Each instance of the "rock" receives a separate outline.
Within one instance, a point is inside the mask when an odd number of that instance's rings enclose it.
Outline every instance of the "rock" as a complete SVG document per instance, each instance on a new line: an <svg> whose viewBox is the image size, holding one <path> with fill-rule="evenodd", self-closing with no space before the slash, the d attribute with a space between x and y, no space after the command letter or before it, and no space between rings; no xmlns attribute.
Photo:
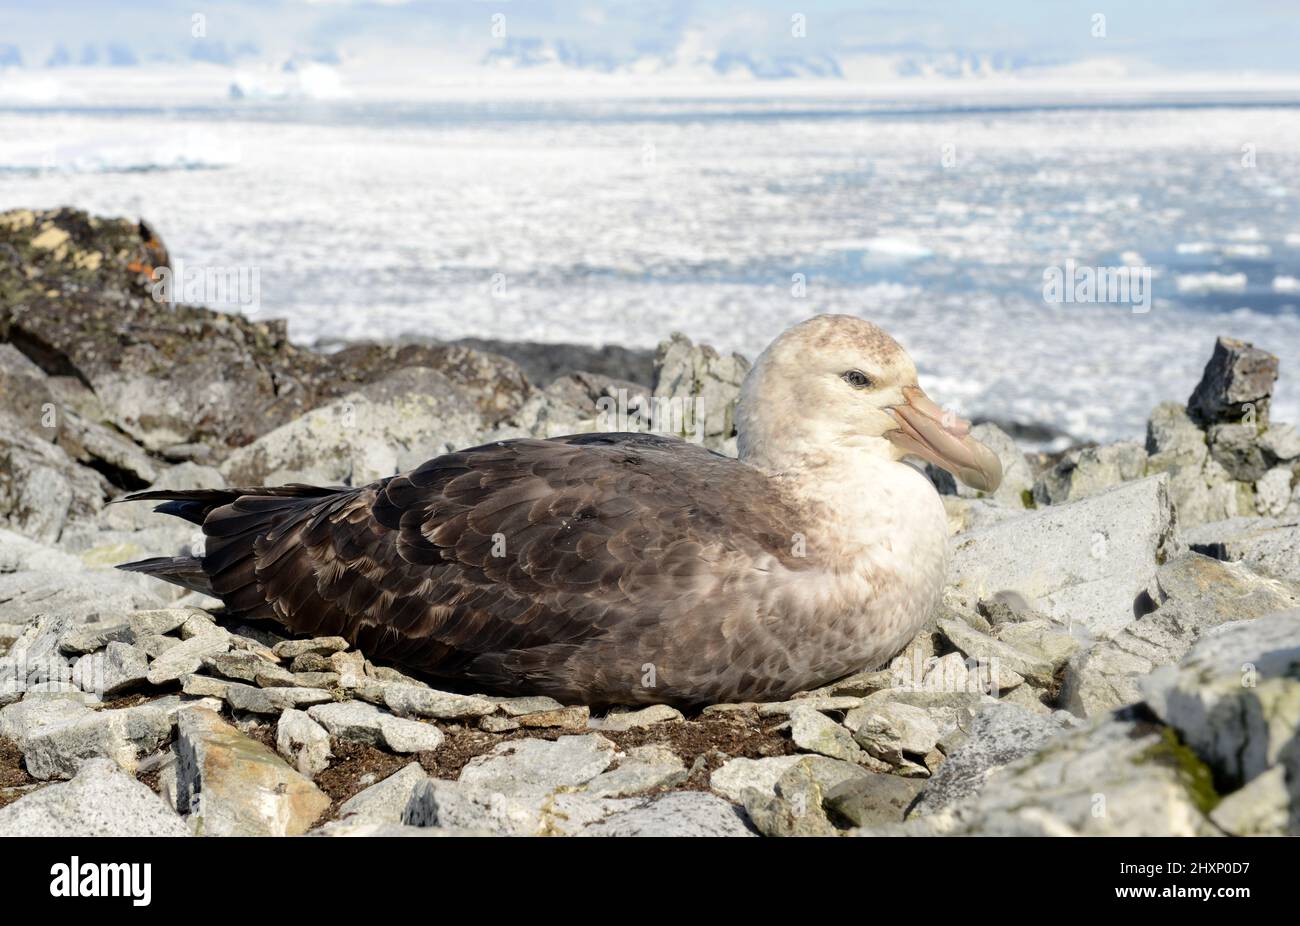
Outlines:
<svg viewBox="0 0 1300 926"><path fill-rule="evenodd" d="M1159 405L1153 410L1148 420L1145 448L1148 455L1148 466L1154 470L1163 471L1176 468L1191 468L1199 471L1208 454L1205 433L1188 414L1186 408L1178 403L1167 402Z"/></svg>
<svg viewBox="0 0 1300 926"><path fill-rule="evenodd" d="M339 818L372 823L399 824L402 816L419 785L428 780L428 776L418 762L412 762L378 783L363 790L342 804L339 810Z"/></svg>
<svg viewBox="0 0 1300 926"><path fill-rule="evenodd" d="M1197 553L1186 553L1165 563L1157 572L1148 595L1159 608L1135 621L1110 640L1101 641L1072 659L1064 673L1060 703L1080 717L1094 717L1120 706L1142 700L1137 682L1158 667L1180 661L1199 637L1209 629L1231 620L1256 618L1300 603L1300 595L1275 580L1262 577L1239 565L1220 562Z"/></svg>
<svg viewBox="0 0 1300 926"><path fill-rule="evenodd" d="M663 795L636 807L612 814L601 821L583 829L579 834L583 836L631 836L664 837L703 836L710 837L755 835L746 824L739 810L726 801L709 794L698 792L674 792Z"/></svg>
<svg viewBox="0 0 1300 926"><path fill-rule="evenodd" d="M930 814L948 807L968 804L980 792L989 776L997 769L1038 752L1062 732L1061 724L1051 718L1046 718L1013 705L999 704L985 707L974 715L966 740L950 753L923 790L916 809L917 813Z"/></svg>
<svg viewBox="0 0 1300 926"><path fill-rule="evenodd" d="M805 696L801 695L789 701L779 702L765 702L757 706L757 711L760 717L789 716L796 710L809 708L821 712L833 712L848 711L861 705L863 699L859 696L842 695L820 696L811 695Z"/></svg>
<svg viewBox="0 0 1300 926"><path fill-rule="evenodd" d="M332 756L329 732L306 713L292 708L282 713L277 724L276 748L280 755L301 774L309 778L313 778L328 767Z"/></svg>
<svg viewBox="0 0 1300 926"><path fill-rule="evenodd" d="M343 637L331 636L281 641L274 646L272 650L276 656L282 659L292 659L306 655L318 655L327 657L348 649L349 644Z"/></svg>
<svg viewBox="0 0 1300 926"><path fill-rule="evenodd" d="M950 756L923 794L917 811L926 806L934 788L942 789L946 809L926 815L930 828L959 835L1195 836L1217 832L1204 815L1215 801L1209 770L1166 729L1150 723L1112 717L1043 742L1044 729L1033 730L1028 724L1043 721L1026 714L1018 724L1036 742L1021 759L989 775L979 770L981 762L964 763L957 754ZM974 731L966 748L1006 755L1024 748L1022 739L999 737L982 747ZM956 784L963 767L984 782L976 797ZM952 779L942 777L950 768L955 770Z"/></svg>
<svg viewBox="0 0 1300 926"><path fill-rule="evenodd" d="M144 651L125 643L110 641L102 653L89 653L82 656L72 668L72 680L85 691L95 693L101 697L117 695L142 685L147 681L148 657Z"/></svg>
<svg viewBox="0 0 1300 926"><path fill-rule="evenodd" d="M72 628L59 638L59 647L62 652L69 654L91 653L104 648L111 642L134 644L144 637L171 633L182 625L194 612L183 608L139 611L107 619L89 621Z"/></svg>
<svg viewBox="0 0 1300 926"><path fill-rule="evenodd" d="M1245 423L1223 423L1210 425L1207 430L1207 439L1211 456L1223 467L1232 479L1242 482L1252 483L1261 478L1271 465L1258 443L1259 429L1255 422Z"/></svg>
<svg viewBox="0 0 1300 926"><path fill-rule="evenodd" d="M225 630L215 630L189 638L178 645L167 650L150 665L147 676L149 684L162 685L179 679L183 676L196 672L201 666L205 657L215 656L226 652L231 648L230 636Z"/></svg>
<svg viewBox="0 0 1300 926"><path fill-rule="evenodd" d="M1210 819L1228 834L1235 836L1273 836L1294 835L1298 828L1289 822L1295 814L1286 782L1286 769L1279 764L1260 774L1244 786L1226 796L1210 813Z"/></svg>
<svg viewBox="0 0 1300 926"><path fill-rule="evenodd" d="M933 751L939 740L939 727L924 709L892 701L869 708L858 708L864 713L854 718L855 727L853 735L856 742L871 755L896 767L909 767L915 764L904 755L923 757ZM846 717L846 727L850 723Z"/></svg>
<svg viewBox="0 0 1300 926"><path fill-rule="evenodd" d="M999 641L1010 646L1034 661L1047 664L1054 677L1068 660L1081 647L1081 640L1067 631L1062 625L1048 619L1042 618L1000 623L993 633Z"/></svg>
<svg viewBox="0 0 1300 926"><path fill-rule="evenodd" d="M592 779L585 788L587 793L607 797L621 797L669 788L687 779L687 771L681 759L668 748L656 744L631 748L626 755L618 761L617 767L603 772Z"/></svg>
<svg viewBox="0 0 1300 926"><path fill-rule="evenodd" d="M72 627L60 637L58 644L61 652L72 655L88 654L103 649L111 642L128 643L133 642L136 635L129 622L124 619L117 620L92 620L78 626Z"/></svg>
<svg viewBox="0 0 1300 926"><path fill-rule="evenodd" d="M863 776L845 781L823 795L823 801L832 822L841 822L851 826L862 827L901 823L923 786L921 780L904 778L896 775L867 772Z"/></svg>
<svg viewBox="0 0 1300 926"><path fill-rule="evenodd" d="M1292 424L1272 424L1259 435L1258 444L1263 452L1265 459L1274 464L1287 463L1300 459L1300 434Z"/></svg>
<svg viewBox="0 0 1300 926"><path fill-rule="evenodd" d="M658 432L672 434L701 443L707 448L736 456L735 409L741 385L750 368L749 362L737 353L724 358L708 345L696 346L685 336L675 332L670 339L660 344L656 353L653 395L660 422L656 422ZM665 429L662 409L669 407L660 400L675 401L681 412L679 428L674 421Z"/></svg>
<svg viewBox="0 0 1300 926"><path fill-rule="evenodd" d="M0 525L43 543L56 542L70 521L90 519L101 509L108 495L109 484L99 473L76 464L61 448L38 435L26 430L5 412L0 412Z"/></svg>
<svg viewBox="0 0 1300 926"><path fill-rule="evenodd" d="M161 472L159 464L133 441L119 430L83 416L74 411L65 409L58 444L74 459L83 465L111 474L116 484L135 489L145 488L156 480Z"/></svg>
<svg viewBox="0 0 1300 926"><path fill-rule="evenodd" d="M773 794L766 794L753 789L744 794L745 811L753 825L762 835L773 837L809 836L827 836L836 834L836 829L827 816L823 804L823 790L814 773L808 760L804 759L792 766L778 780Z"/></svg>
<svg viewBox="0 0 1300 926"><path fill-rule="evenodd" d="M12 532L0 529L0 619L26 623L36 617L57 615L68 624L65 630L94 616L159 607L164 603L162 594L171 594L160 583L145 576L114 570L89 568L78 558L35 542Z"/></svg>
<svg viewBox="0 0 1300 926"><path fill-rule="evenodd" d="M377 682L358 688L358 696L370 701L376 697L395 714L402 717L420 717L429 719L454 720L486 716L496 711L496 705L486 698L439 691L427 687L395 682Z"/></svg>
<svg viewBox="0 0 1300 926"><path fill-rule="evenodd" d="M791 738L800 749L839 759L856 762L862 760L862 751L847 729L811 707L798 707L790 713Z"/></svg>
<svg viewBox="0 0 1300 926"><path fill-rule="evenodd" d="M986 498L970 499L955 496L943 495L941 499L947 516L949 534L953 535L969 531L979 530L1006 521L1014 519L1025 512L1023 508L1014 508Z"/></svg>
<svg viewBox="0 0 1300 926"><path fill-rule="evenodd" d="M587 725L589 729L603 731L614 731L619 732L669 721L679 721L684 719L680 711L667 705L652 705L643 709L626 711L611 711L604 717L590 719Z"/></svg>
<svg viewBox="0 0 1300 926"><path fill-rule="evenodd" d="M1167 490L1166 475L1134 481L1080 501L1030 512L1012 521L954 538L948 595L970 610L979 601L1005 591L1015 592L1040 611L1064 624L1079 624L1098 636L1112 636L1134 619L1134 602L1145 588L1158 563L1176 548L1175 521Z"/></svg>
<svg viewBox="0 0 1300 926"><path fill-rule="evenodd" d="M510 721L517 727L536 728L559 728L580 731L588 728L590 717L590 709L585 706L574 706L552 710L536 712L519 715ZM485 716L484 721L490 719Z"/></svg>
<svg viewBox="0 0 1300 926"><path fill-rule="evenodd" d="M546 696L525 696L512 698L498 697L488 698L495 702L502 713L509 717L516 717L528 714L555 711L563 709L563 705L553 698Z"/></svg>
<svg viewBox="0 0 1300 926"><path fill-rule="evenodd" d="M1296 748L1296 731L1300 726L1300 608L1247 621L1225 623L1202 636L1179 665L1162 667L1140 682L1147 703L1213 771L1216 781L1235 787L1244 786L1278 765L1285 767L1293 807L1300 798L1300 753Z"/></svg>
<svg viewBox="0 0 1300 926"><path fill-rule="evenodd" d="M613 760L615 749L614 744L597 733L579 736L562 736L553 741L534 739L515 740L497 745L491 754L473 758L462 770L459 779L461 783L478 786L486 790L510 794L537 790L552 791L559 788L583 785L605 770Z"/></svg>
<svg viewBox="0 0 1300 926"><path fill-rule="evenodd" d="M316 705L307 710L310 717L324 726L331 735L346 741L366 743L398 753L409 753L435 750L442 744L443 735L437 727L420 721L396 717L370 704L356 701L347 701Z"/></svg>
<svg viewBox="0 0 1300 926"><path fill-rule="evenodd" d="M302 685L301 676L268 661L255 653L245 651L225 653L204 657L202 661L202 668L228 679L250 683L260 687L317 687Z"/></svg>
<svg viewBox="0 0 1300 926"><path fill-rule="evenodd" d="M1189 546L1194 550L1219 559L1241 562L1257 572L1280 580L1295 583L1300 575L1300 519L1294 518L1278 521L1263 519L1240 518L1202 525L1189 532L1186 537Z"/></svg>
<svg viewBox="0 0 1300 926"><path fill-rule="evenodd" d="M1024 453L1010 436L995 424L986 422L972 426L971 434L997 455L1002 465L1003 476L1000 485L990 497L999 504L1015 509L1024 509L1034 485L1034 476ZM985 497L987 495L957 482L947 471L928 463L925 471L941 494L972 499Z"/></svg>
<svg viewBox="0 0 1300 926"><path fill-rule="evenodd" d="M181 818L147 787L122 771L114 762L103 758L86 761L71 781L41 788L0 809L0 836L83 838L89 836L135 837L158 836L186 836L190 833Z"/></svg>
<svg viewBox="0 0 1300 926"><path fill-rule="evenodd" d="M1056 465L1041 475L1033 485L1033 499L1039 505L1061 504L1091 496L1125 482L1140 478L1146 473L1147 453L1143 446L1133 442L1123 441L1108 445L1089 447L1067 452Z"/></svg>
<svg viewBox="0 0 1300 926"><path fill-rule="evenodd" d="M643 805L646 799L612 799L564 789L554 792L547 789L530 787L519 791L505 791L466 782L428 779L417 786L403 814L403 824L452 830L483 832L505 835L574 835L587 826L601 821L615 813Z"/></svg>
<svg viewBox="0 0 1300 926"><path fill-rule="evenodd" d="M1278 358L1248 343L1220 336L1200 381L1187 402L1189 414L1204 425L1228 421L1240 422L1253 408L1254 419L1262 423L1267 423L1269 402L1278 373Z"/></svg>
<svg viewBox="0 0 1300 926"><path fill-rule="evenodd" d="M0 710L0 735L14 740L23 754L24 764L33 777L41 780L73 778L88 759L109 758L128 772L134 772L140 757L155 752L171 733L172 722L165 707L149 703L129 708L95 711L78 702L60 697L40 697L30 693L25 699Z"/></svg>
<svg viewBox="0 0 1300 926"><path fill-rule="evenodd" d="M178 759L178 799L182 807L190 808L189 823L196 835L298 835L306 832L331 804L329 797L262 744L242 734L211 711L190 708L179 713L176 752Z"/></svg>
<svg viewBox="0 0 1300 926"><path fill-rule="evenodd" d="M978 631L962 621L942 618L937 621L938 628L954 647L979 664L999 669L1007 668L1039 687L1047 687L1053 683L1054 671L1052 663L1028 653L1022 652L1006 642ZM995 685L999 679L993 675L989 680Z"/></svg>
<svg viewBox="0 0 1300 926"><path fill-rule="evenodd" d="M752 789L765 793L774 793L775 787L781 776L803 757L795 755L757 759L739 758L731 759L712 772L709 783L712 790L736 803L742 803L745 791Z"/></svg>
<svg viewBox="0 0 1300 926"><path fill-rule="evenodd" d="M328 691L313 688L285 687L259 688L235 682L224 683L224 693L206 692L202 693L223 698L233 709L256 714L279 714L288 709L301 708L327 703L334 699ZM199 693L190 686L185 689L187 693Z"/></svg>
<svg viewBox="0 0 1300 926"><path fill-rule="evenodd" d="M900 703L923 708L939 727L941 748L947 750L956 739L964 739L965 731L969 730L972 718L981 708L1002 702L979 690L931 688L922 689L892 688L874 693L866 698L862 707L851 713L854 724L880 706L889 703ZM879 771L888 771L885 766Z"/></svg>
<svg viewBox="0 0 1300 926"><path fill-rule="evenodd" d="M1169 495L1177 512L1179 525L1184 527L1237 516L1240 507L1239 488L1221 464L1209 456L1206 434L1191 418L1183 407L1174 403L1165 403L1154 409L1148 422L1146 446L1148 453L1147 474L1167 473L1169 477Z"/></svg>
<svg viewBox="0 0 1300 926"><path fill-rule="evenodd" d="M0 408L6 409L16 425L45 440L57 442L62 423L51 387L45 372L12 344L0 342Z"/></svg>
<svg viewBox="0 0 1300 926"><path fill-rule="evenodd" d="M498 421L516 412L534 391L525 372L515 360L507 358L499 350L479 345L402 342L398 344L353 342L331 356L336 363L365 370L392 370L406 368L433 368L472 397L478 411L489 422Z"/></svg>
<svg viewBox="0 0 1300 926"><path fill-rule="evenodd" d="M435 456L478 443L490 427L476 408L474 397L435 370L415 367L399 370L383 381L362 388L279 426L251 443L232 452L220 468L224 477L233 485L276 484L287 480L323 484L347 483L361 485L412 468Z"/></svg>
<svg viewBox="0 0 1300 926"><path fill-rule="evenodd" d="M1256 483L1256 508L1261 515L1267 517L1280 517L1285 513L1292 499L1295 474L1290 466L1276 466L1265 473Z"/></svg>
<svg viewBox="0 0 1300 926"><path fill-rule="evenodd" d="M37 212L21 210L0 216L0 250L19 255L17 261L0 260L0 341L12 341L43 370L89 386L107 424L121 430L147 449L175 459L219 460L230 448L248 445L264 431L282 426L316 407L347 394L374 390L375 402L383 406L387 391L382 384L398 364L415 369L434 364L450 388L429 395L465 394L468 409L509 407L527 386L512 363L462 346L353 348L327 355L291 344L284 321L254 321L237 312L215 311L173 302L167 297L183 288L157 235L143 223L98 218L73 209ZM67 235L56 248L34 247L32 242ZM401 383L397 388L410 392L412 383Z"/></svg>

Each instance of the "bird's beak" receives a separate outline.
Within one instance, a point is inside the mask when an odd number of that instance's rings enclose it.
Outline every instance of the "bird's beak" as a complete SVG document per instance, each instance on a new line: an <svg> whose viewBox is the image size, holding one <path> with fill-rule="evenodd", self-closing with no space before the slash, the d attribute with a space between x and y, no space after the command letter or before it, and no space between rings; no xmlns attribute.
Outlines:
<svg viewBox="0 0 1300 926"><path fill-rule="evenodd" d="M989 448L971 436L969 423L937 405L917 386L908 386L903 389L904 402L886 409L898 424L897 428L886 432L884 436L901 449L945 469L968 486L979 491L993 492L1001 482L1002 472L1000 460Z"/></svg>

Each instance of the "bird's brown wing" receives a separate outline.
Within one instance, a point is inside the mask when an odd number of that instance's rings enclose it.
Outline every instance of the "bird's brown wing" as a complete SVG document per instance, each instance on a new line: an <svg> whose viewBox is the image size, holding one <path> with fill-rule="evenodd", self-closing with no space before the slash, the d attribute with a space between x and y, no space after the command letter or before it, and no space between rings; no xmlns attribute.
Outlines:
<svg viewBox="0 0 1300 926"><path fill-rule="evenodd" d="M443 455L410 472L364 487L298 497L247 492L205 514L207 552L202 562L215 592L235 611L272 616L297 633L344 636L369 655L444 677L473 679L510 690L540 690L599 696L601 668L574 668L579 652L616 632L630 639L663 632L662 615L697 603L704 583L720 594L743 594L770 563L801 569L806 562L791 554L791 536L800 530L795 512L775 499L765 476L747 465L681 441L648 435L606 434L553 439L508 441Z"/></svg>

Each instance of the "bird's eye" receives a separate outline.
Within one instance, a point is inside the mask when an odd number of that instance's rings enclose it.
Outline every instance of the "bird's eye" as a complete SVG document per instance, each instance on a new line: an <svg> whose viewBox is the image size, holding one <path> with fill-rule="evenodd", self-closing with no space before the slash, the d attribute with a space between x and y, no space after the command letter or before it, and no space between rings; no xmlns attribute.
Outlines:
<svg viewBox="0 0 1300 926"><path fill-rule="evenodd" d="M855 389L863 389L871 386L871 379L865 374L858 370L850 370L842 374L842 379Z"/></svg>

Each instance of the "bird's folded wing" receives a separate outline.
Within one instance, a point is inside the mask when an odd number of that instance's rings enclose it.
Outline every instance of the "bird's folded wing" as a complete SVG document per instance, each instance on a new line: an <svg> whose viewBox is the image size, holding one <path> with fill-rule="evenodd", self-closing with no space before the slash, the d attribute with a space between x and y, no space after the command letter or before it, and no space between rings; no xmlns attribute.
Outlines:
<svg viewBox="0 0 1300 926"><path fill-rule="evenodd" d="M324 496L243 495L208 515L206 568L216 592L234 609L274 617L297 633L343 635L372 657L397 661L437 674L466 676L528 673L531 652L539 671L566 651L620 628L626 633L649 627L686 596L697 595L704 579L721 592L730 581L738 594L754 570L775 560L797 569L805 565L791 553L791 535L799 530L796 513L774 497L765 477L751 467L680 441L629 434L509 441L444 455L402 476Z"/></svg>

